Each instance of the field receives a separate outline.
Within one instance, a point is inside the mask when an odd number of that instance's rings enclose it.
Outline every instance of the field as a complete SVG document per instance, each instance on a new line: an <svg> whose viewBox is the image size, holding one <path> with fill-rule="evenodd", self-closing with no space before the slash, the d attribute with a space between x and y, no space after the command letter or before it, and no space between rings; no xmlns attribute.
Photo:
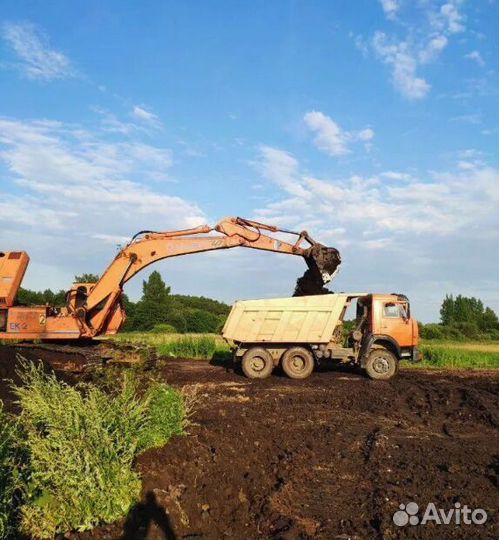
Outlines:
<svg viewBox="0 0 499 540"><path fill-rule="evenodd" d="M306 381L292 381L278 372L264 381L246 380L226 355L215 355L211 361L165 356L156 363L162 380L198 395L188 437L174 437L166 446L146 451L136 459L136 469L142 477L142 500L123 520L88 531L67 536L73 540L192 538L358 539L371 538L497 538L499 534L499 497L497 476L499 469L499 419L497 370L484 370L403 368L394 380L384 383L371 381L358 371L332 368L325 364ZM456 502L487 511L488 519L484 525L396 527L391 519L400 504L415 501L423 508L430 502L448 511ZM430 346L447 350L496 353L487 346L456 346L431 342ZM147 336L147 341L161 348L177 341L180 336ZM217 352L227 351L222 341L212 336L203 336ZM15 348L3 348L3 361L15 362ZM190 335L184 346L188 349L196 340ZM144 340L144 335L119 338Z"/></svg>

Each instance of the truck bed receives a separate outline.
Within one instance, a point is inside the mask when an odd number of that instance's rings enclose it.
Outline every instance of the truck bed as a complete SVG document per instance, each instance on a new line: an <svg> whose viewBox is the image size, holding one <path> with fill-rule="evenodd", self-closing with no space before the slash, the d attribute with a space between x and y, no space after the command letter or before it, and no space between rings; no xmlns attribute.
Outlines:
<svg viewBox="0 0 499 540"><path fill-rule="evenodd" d="M354 298L365 295L365 293L343 293L296 297L239 301L235 303L221 333L225 339L240 343L328 343L336 326L341 318L345 306Z"/></svg>

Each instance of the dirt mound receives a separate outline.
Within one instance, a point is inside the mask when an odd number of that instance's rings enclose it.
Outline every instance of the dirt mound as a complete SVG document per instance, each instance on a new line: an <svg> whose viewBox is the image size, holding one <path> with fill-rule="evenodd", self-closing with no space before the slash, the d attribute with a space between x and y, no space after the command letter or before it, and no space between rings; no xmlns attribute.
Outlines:
<svg viewBox="0 0 499 540"><path fill-rule="evenodd" d="M175 438L167 446L143 454L136 464L143 477L144 499L125 521L70 537L80 539L127 538L283 538L495 538L499 535L497 477L499 453L497 391L497 374L403 371L393 382L374 382L355 372L323 371L302 382L277 376L261 381L250 381L223 367L187 360L168 360L163 369L165 380L179 386L198 385L199 404L189 436ZM391 519L399 504L414 501L424 508L429 501L444 509L452 508L456 501L487 511L489 518L484 525L396 527Z"/></svg>

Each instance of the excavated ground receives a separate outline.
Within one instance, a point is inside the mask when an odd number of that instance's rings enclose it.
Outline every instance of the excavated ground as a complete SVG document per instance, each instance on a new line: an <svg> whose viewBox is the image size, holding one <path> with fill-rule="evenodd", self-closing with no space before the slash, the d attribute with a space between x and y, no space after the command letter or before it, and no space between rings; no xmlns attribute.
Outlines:
<svg viewBox="0 0 499 540"><path fill-rule="evenodd" d="M197 385L198 401L189 436L177 437L163 448L145 452L136 462L143 479L143 500L124 521L85 533L68 535L67 538L83 540L113 539L208 538L356 539L407 538L499 538L498 494L499 450L498 372L476 372L402 370L393 382L373 382L356 372L322 370L305 381L292 381L279 375L263 381L251 381L224 366L182 359L167 360L161 369L166 380L177 387ZM489 519L482 525L434 525L397 527L391 519L399 504L414 501L424 508L430 501L443 510L453 508L455 502L486 510Z"/></svg>

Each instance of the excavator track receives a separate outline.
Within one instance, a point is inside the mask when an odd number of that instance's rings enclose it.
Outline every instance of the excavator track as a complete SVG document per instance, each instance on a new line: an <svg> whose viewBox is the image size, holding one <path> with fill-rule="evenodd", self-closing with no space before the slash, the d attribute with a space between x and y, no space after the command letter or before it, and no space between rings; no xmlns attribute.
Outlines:
<svg viewBox="0 0 499 540"><path fill-rule="evenodd" d="M153 364L157 358L157 354L154 348L140 344L122 343L110 340L97 340L76 344L46 343L36 343L22 342L10 345L19 355L31 360L41 360L55 370L73 373L82 373L97 367L105 365L119 364L124 365Z"/></svg>

